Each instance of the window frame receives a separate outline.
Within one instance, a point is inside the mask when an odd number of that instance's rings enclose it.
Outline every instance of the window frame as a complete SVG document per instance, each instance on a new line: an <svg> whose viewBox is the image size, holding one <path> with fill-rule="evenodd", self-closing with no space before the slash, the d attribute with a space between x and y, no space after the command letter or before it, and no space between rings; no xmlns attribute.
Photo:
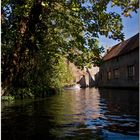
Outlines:
<svg viewBox="0 0 140 140"><path fill-rule="evenodd" d="M111 80L111 71L108 71L107 74L107 80Z"/></svg>
<svg viewBox="0 0 140 140"><path fill-rule="evenodd" d="M113 68L113 73L114 79L119 79L120 75L119 68L115 68L114 70ZM116 72L117 72L117 73L116 74Z"/></svg>
<svg viewBox="0 0 140 140"><path fill-rule="evenodd" d="M135 65L128 65L127 68L127 77L129 78L133 78L135 75Z"/></svg>

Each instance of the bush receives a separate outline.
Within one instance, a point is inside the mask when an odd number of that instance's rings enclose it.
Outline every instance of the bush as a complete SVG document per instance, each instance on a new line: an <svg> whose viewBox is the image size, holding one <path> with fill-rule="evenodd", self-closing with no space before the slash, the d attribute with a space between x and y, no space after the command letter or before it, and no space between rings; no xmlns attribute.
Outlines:
<svg viewBox="0 0 140 140"><path fill-rule="evenodd" d="M30 98L34 98L34 94L33 96L32 91L30 88L15 88L17 89L13 89L10 91L10 95L14 96L16 99L21 99Z"/></svg>
<svg viewBox="0 0 140 140"><path fill-rule="evenodd" d="M7 96L2 96L1 99L3 101L13 101L15 99L14 96L9 95Z"/></svg>

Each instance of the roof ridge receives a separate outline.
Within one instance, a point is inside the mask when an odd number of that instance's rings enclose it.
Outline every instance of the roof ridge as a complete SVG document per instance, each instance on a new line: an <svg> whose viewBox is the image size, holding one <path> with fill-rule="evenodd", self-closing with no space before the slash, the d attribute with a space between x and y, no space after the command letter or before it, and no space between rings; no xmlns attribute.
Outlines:
<svg viewBox="0 0 140 140"><path fill-rule="evenodd" d="M110 59L118 56L129 52L130 51L135 49L135 48L139 46L138 44L137 46L137 43L139 40L138 36L139 38L139 33L137 33L137 34L127 39L126 40L115 45L107 52L108 53L103 56L103 60L109 60ZM131 45L132 44L134 45Z"/></svg>

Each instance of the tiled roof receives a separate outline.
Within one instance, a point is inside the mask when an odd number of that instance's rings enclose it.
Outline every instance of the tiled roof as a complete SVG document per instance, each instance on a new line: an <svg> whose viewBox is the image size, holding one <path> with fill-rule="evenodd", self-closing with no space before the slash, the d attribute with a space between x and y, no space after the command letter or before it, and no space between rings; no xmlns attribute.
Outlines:
<svg viewBox="0 0 140 140"><path fill-rule="evenodd" d="M139 48L139 33L136 34L136 35L123 42L120 43L112 47L108 53L103 57L103 60L106 61L121 55L123 55L132 51L137 48Z"/></svg>

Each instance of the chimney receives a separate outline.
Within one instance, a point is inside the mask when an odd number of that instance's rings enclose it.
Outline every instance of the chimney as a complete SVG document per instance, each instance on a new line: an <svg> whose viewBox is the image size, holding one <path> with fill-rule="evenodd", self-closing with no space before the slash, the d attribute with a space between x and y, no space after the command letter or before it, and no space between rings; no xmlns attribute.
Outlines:
<svg viewBox="0 0 140 140"><path fill-rule="evenodd" d="M111 49L111 47L107 47L106 49L106 53L108 53Z"/></svg>

